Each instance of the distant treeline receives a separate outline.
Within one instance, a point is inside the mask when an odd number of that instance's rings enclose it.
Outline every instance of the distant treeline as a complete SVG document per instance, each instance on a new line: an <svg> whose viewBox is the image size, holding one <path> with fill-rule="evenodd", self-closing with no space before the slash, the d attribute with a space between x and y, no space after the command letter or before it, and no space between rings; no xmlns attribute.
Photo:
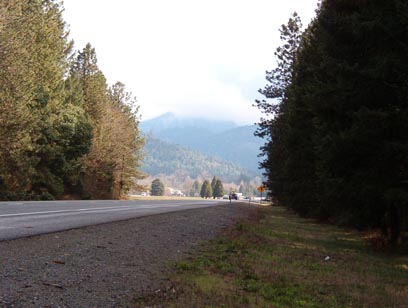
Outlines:
<svg viewBox="0 0 408 308"><path fill-rule="evenodd" d="M48 0L13 0L0 2L0 200L27 199L51 199L65 195L80 198L116 198L124 191L135 185L135 179L141 178L141 173L137 171L143 140L140 136L138 127L139 117L135 98L126 92L124 84L118 82L109 88L103 73L98 69L95 51L89 44L80 52L73 52L73 43L68 40L68 33L62 15L62 8L60 1Z"/></svg>
<svg viewBox="0 0 408 308"><path fill-rule="evenodd" d="M276 52L278 67L267 73L268 84L260 92L269 100L257 101L258 107L273 117L261 120L258 135L268 140L263 149L266 158L262 163L268 180L267 184L271 190L275 199L304 215L362 228L378 228L393 245L402 238L401 233L408 228L408 25L408 6L406 0L372 1L338 0L323 1L317 12L317 16L302 33L299 17L295 14L281 30L282 46Z"/></svg>

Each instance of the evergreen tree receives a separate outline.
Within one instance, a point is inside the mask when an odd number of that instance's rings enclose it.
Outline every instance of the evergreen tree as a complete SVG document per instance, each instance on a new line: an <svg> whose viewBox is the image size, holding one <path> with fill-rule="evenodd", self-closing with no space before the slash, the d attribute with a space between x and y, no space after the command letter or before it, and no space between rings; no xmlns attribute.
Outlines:
<svg viewBox="0 0 408 308"><path fill-rule="evenodd" d="M205 180L202 185L200 193L200 196L203 198L211 198L213 194L210 182L207 180Z"/></svg>
<svg viewBox="0 0 408 308"><path fill-rule="evenodd" d="M156 179L152 181L151 188L151 195L154 196L163 196L164 194L164 184L159 180L161 179L156 178Z"/></svg>
<svg viewBox="0 0 408 308"><path fill-rule="evenodd" d="M271 84L262 93L268 98L278 98L278 105L268 104L265 100L256 104L267 113L276 115L273 119L262 121L257 135L270 138L262 151L268 158L260 165L265 168L269 186L277 199L304 215L312 215L320 218L363 228L382 228L384 234L394 245L400 236L401 230L407 228L408 208L407 178L408 136L408 115L406 83L408 71L407 51L408 35L405 30L408 7L402 0L380 1L365 1L338 0L323 2L317 16L299 40L289 39L278 59L286 61L269 75ZM289 33L282 38L300 38ZM293 54L288 50L297 50Z"/></svg>
<svg viewBox="0 0 408 308"><path fill-rule="evenodd" d="M212 190L214 190L215 186L216 183L218 178L215 176L214 176L211 182L211 186Z"/></svg>
<svg viewBox="0 0 408 308"><path fill-rule="evenodd" d="M220 179L217 179L216 182L215 187L214 185L213 196L215 198L222 197L224 193L224 190L223 185Z"/></svg>
<svg viewBox="0 0 408 308"><path fill-rule="evenodd" d="M320 193L318 188L316 158L315 148L316 120L312 108L310 99L311 95L308 89L315 87L311 69L312 65L319 63L319 55L318 44L314 36L315 26L312 22L302 36L302 40L299 45L295 60L294 72L292 74L292 82L288 92L288 99L281 109L281 115L276 121L275 125L271 128L276 137L277 147L272 148L271 166L280 170L280 176L278 181L274 181L281 195L273 193L274 197L283 202L304 216L315 215L322 219L327 219L326 211L319 206ZM278 166L279 160L273 161L277 157L283 158L283 163Z"/></svg>
<svg viewBox="0 0 408 308"><path fill-rule="evenodd" d="M193 184L190 192L190 196L193 197L198 196L200 193L200 188L201 186L199 182L197 181L199 180L195 180Z"/></svg>
<svg viewBox="0 0 408 308"><path fill-rule="evenodd" d="M239 189L239 193L243 193L244 195L245 191L245 188L243 184L241 182Z"/></svg>
<svg viewBox="0 0 408 308"><path fill-rule="evenodd" d="M135 185L135 181L143 176L138 170L140 163L143 140L140 136L138 126L140 118L135 98L126 92L123 84L117 83L108 90L105 78L98 68L94 49L89 45L72 61L72 43L67 40L68 33L62 17L63 8L59 0L15 0L0 2L0 199L33 198L53 198L66 193L77 195L87 193L92 197L113 198Z"/></svg>
<svg viewBox="0 0 408 308"><path fill-rule="evenodd" d="M71 74L74 79L78 76L82 89L84 106L93 126L93 136L91 150L82 160L85 169L84 188L85 192L93 198L119 198L122 192L125 192L136 185L135 180L143 178L143 174L138 170L141 158L141 150L145 140L140 135L138 126L139 122L138 107L135 99L130 93L126 92L125 86L119 82L108 89L105 77L98 67L95 49L88 43L83 51L79 53L71 68Z"/></svg>
<svg viewBox="0 0 408 308"><path fill-rule="evenodd" d="M2 15L0 33L0 153L0 165L1 185L0 190L5 199L7 194L11 196L14 192L23 191L32 184L32 180L35 175L35 165L37 161L36 157L31 158L33 145L39 134L36 128L37 114L31 112L31 106L35 100L35 93L36 89L35 74L38 69L31 57L36 51L36 44L29 44L30 40L34 41L35 33L31 26L34 21L41 19L41 5L37 3L28 4L23 1L1 1L0 8Z"/></svg>
<svg viewBox="0 0 408 308"><path fill-rule="evenodd" d="M268 82L264 89L258 91L266 98L262 100L257 100L255 105L265 113L266 117L261 119L258 130L254 135L266 139L266 143L261 149L261 156L265 156L265 160L261 162L260 167L264 169L264 174L267 179L266 185L273 193L277 197L283 197L285 182L285 167L287 156L287 129L286 110L290 93L290 89L294 74L297 53L301 42L301 19L295 12L286 25L282 25L280 32L280 37L283 42L282 46L276 50L275 55L277 58L277 67L271 71L266 71L266 79Z"/></svg>
<svg viewBox="0 0 408 308"><path fill-rule="evenodd" d="M215 176L214 176L211 182L212 195L214 199L218 196L215 195L215 187L218 180L219 179Z"/></svg>
<svg viewBox="0 0 408 308"><path fill-rule="evenodd" d="M89 43L85 48L80 52L72 63L70 72L73 78L79 78L80 85L82 89L83 97L83 105L87 115L92 124L92 145L90 151L82 160L84 171L83 185L84 195L91 198L104 199L108 199L112 198L113 187L115 184L114 172L115 168L120 169L121 163L115 164L112 155L111 149L105 145L111 144L109 136L112 126L108 125L112 122L107 118L113 114L108 113L109 100L107 94L107 84L104 76L97 66L97 60L95 51Z"/></svg>
<svg viewBox="0 0 408 308"><path fill-rule="evenodd" d="M28 1L17 0L9 2L1 2L0 9L4 14L1 24L0 35L0 78L2 86L0 92L0 170L3 184L0 191L16 191L20 193L37 195L41 193L51 194L55 196L63 193L65 181L77 163L78 156L86 152L89 147L89 137L83 140L81 151L73 151L78 141L78 135L89 136L89 126L82 109L65 103L64 78L67 66L67 57L72 45L67 39L67 33L62 16L62 6L56 1Z"/></svg>
<svg viewBox="0 0 408 308"><path fill-rule="evenodd" d="M391 242L395 243L399 236L402 223L407 216L408 197L406 183L407 183L408 119L406 83L408 71L406 19L408 8L403 0L357 2L359 1L324 1L314 31L315 40L320 53L318 66L312 66L314 90L310 94L310 105L316 119L315 151L318 158L319 185L322 189L322 198L321 203L327 210L328 215L342 222L351 223L360 227L377 227L382 226L385 234L389 229Z"/></svg>
<svg viewBox="0 0 408 308"><path fill-rule="evenodd" d="M95 124L101 120L109 104L107 97L107 87L106 78L100 70L97 64L97 58L95 49L94 49L89 42L82 51L78 53L76 60L72 63L71 72L74 75L79 77L83 92L85 110Z"/></svg>

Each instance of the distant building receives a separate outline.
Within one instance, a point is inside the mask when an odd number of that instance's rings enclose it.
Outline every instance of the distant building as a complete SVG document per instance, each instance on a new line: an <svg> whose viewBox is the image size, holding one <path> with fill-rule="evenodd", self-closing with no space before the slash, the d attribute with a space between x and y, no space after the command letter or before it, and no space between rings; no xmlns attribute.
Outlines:
<svg viewBox="0 0 408 308"><path fill-rule="evenodd" d="M185 197L185 194L183 193L178 189L173 188L169 187L167 187L166 190L166 195L174 196Z"/></svg>

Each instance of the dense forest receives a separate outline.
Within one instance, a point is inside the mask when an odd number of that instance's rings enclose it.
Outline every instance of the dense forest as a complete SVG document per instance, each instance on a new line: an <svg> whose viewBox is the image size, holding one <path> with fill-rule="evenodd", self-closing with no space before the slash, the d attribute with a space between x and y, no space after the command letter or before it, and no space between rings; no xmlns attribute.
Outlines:
<svg viewBox="0 0 408 308"><path fill-rule="evenodd" d="M62 17L63 8L58 0L12 0L0 1L0 200L72 198L117 198L124 192L136 185L136 180L143 176L138 170L141 157L141 148L144 142L139 133L139 117L135 98L127 92L124 85L119 82L109 87L104 76L98 67L95 50L89 44L80 52L73 51L73 42L69 41L67 27Z"/></svg>
<svg viewBox="0 0 408 308"><path fill-rule="evenodd" d="M316 17L302 33L300 18L295 14L280 31L283 44L276 52L278 66L267 73L267 85L260 91L266 98L255 102L268 116L261 120L257 135L268 139L262 150L265 158L262 164L268 179L267 184L277 201L288 206L301 214L363 229L372 228L382 230L382 234L393 245L402 240L402 233L408 226L408 71L408 3L402 0L378 1L333 0L321 2Z"/></svg>

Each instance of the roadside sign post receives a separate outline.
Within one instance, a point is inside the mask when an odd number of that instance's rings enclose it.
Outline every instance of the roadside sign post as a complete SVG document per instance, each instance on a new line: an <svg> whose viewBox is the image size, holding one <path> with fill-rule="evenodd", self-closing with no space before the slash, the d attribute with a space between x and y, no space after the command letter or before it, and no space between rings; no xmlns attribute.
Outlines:
<svg viewBox="0 0 408 308"><path fill-rule="evenodd" d="M260 204L262 204L262 195L265 189L263 185L260 186L256 189L261 193L261 197Z"/></svg>

